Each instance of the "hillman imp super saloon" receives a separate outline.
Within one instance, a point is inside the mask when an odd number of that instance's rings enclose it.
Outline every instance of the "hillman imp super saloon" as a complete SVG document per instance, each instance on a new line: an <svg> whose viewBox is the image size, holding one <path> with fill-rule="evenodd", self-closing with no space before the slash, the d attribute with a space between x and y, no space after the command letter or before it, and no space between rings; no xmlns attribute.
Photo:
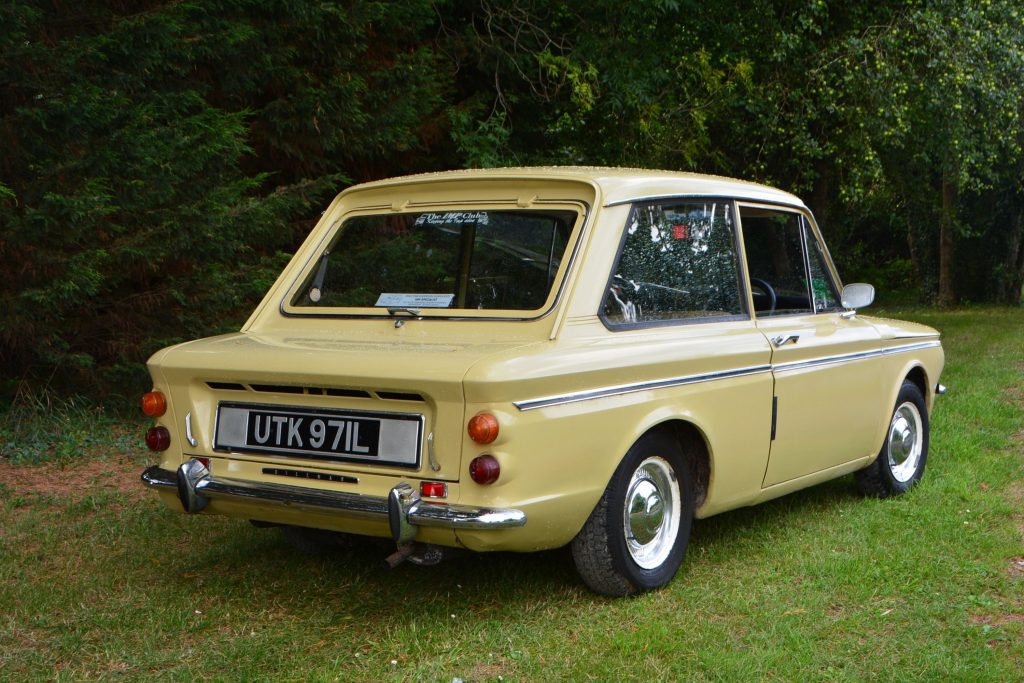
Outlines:
<svg viewBox="0 0 1024 683"><path fill-rule="evenodd" d="M298 544L353 534L392 537L399 547L390 560L437 561L446 547L483 551L532 551L569 545L584 583L600 593L621 596L664 586L675 574L685 554L692 520L766 500L852 472L863 493L882 497L905 492L921 478L928 456L930 414L944 360L938 332L922 325L867 317L857 312L874 298L869 284L842 286L813 217L798 197L762 185L701 175L612 169L554 168L453 172L399 178L358 185L340 193L239 333L185 343L158 352L148 361L154 388L143 399L143 410L156 420L146 439L161 460L141 476L172 509L231 516L280 527Z"/></svg>

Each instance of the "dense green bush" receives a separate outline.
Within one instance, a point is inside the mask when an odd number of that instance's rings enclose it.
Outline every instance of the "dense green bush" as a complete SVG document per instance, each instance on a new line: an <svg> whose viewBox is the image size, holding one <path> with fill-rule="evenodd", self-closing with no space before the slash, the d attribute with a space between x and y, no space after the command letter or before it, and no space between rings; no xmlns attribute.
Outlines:
<svg viewBox="0 0 1024 683"><path fill-rule="evenodd" d="M141 365L152 350L176 340L237 328L334 192L351 182L410 172L464 166L534 163L635 165L719 173L776 184L805 196L817 215L846 279L873 279L910 297L1019 303L1024 275L1024 192L1020 183L1024 60L1024 15L1014 0L890 3L807 0L701 3L667 0L655 2L401 2L246 0L8 1L0 9L0 381L9 389L20 382L95 393L136 393L145 383Z"/></svg>
<svg viewBox="0 0 1024 683"><path fill-rule="evenodd" d="M352 174L369 175L404 165L402 153L418 146L423 119L440 107L441 93L429 48L420 44L425 8L368 6L349 9L318 3L225 2L173 3L151 1L126 3L85 2L62 7L43 2L8 2L0 11L0 136L6 143L0 162L2 236L0 240L0 350L5 380L29 379L63 387L137 390L143 384L142 363L155 348L184 338L236 328L271 282L324 203ZM391 37L384 52L372 34L386 30ZM359 168L380 164L380 171Z"/></svg>

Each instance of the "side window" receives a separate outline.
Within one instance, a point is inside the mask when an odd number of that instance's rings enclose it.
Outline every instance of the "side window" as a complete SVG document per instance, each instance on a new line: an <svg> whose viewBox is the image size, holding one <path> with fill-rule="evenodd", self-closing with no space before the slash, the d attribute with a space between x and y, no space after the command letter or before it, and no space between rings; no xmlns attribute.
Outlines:
<svg viewBox="0 0 1024 683"><path fill-rule="evenodd" d="M835 310L842 308L841 301L836 289L835 284L827 267L825 256L820 243L816 238L809 225L804 220L804 228L805 240L808 247L808 257L814 306L816 312Z"/></svg>
<svg viewBox="0 0 1024 683"><path fill-rule="evenodd" d="M811 313L813 309L809 291L807 269L803 248L804 227L802 217L797 213L747 207L742 207L740 211L748 270L755 311L760 316Z"/></svg>
<svg viewBox="0 0 1024 683"><path fill-rule="evenodd" d="M725 201L688 201L680 202L634 205L627 222L622 251L609 285L602 311L604 320L611 325L641 323L739 315L743 313L736 247L733 205Z"/></svg>

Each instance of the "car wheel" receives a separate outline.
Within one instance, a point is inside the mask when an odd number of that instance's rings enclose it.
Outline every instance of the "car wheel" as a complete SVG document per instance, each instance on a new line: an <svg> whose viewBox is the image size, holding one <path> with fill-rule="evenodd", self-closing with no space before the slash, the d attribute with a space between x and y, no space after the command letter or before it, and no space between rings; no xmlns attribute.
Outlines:
<svg viewBox="0 0 1024 683"><path fill-rule="evenodd" d="M297 551L307 555L324 555L347 547L350 543L351 537L344 533L312 528L286 525L279 527L284 540Z"/></svg>
<svg viewBox="0 0 1024 683"><path fill-rule="evenodd" d="M572 542L572 553L578 572L586 584L595 592L612 596L623 596L660 588L669 582L678 570L686 551L692 522L694 502L693 488L680 447L674 440L661 433L649 433L636 442L619 465L603 495L580 532Z"/></svg>
<svg viewBox="0 0 1024 683"><path fill-rule="evenodd" d="M855 474L858 487L864 495L883 498L904 493L921 480L926 464L929 445L929 419L924 399L919 388L911 382L905 381L901 387L879 455L873 463Z"/></svg>

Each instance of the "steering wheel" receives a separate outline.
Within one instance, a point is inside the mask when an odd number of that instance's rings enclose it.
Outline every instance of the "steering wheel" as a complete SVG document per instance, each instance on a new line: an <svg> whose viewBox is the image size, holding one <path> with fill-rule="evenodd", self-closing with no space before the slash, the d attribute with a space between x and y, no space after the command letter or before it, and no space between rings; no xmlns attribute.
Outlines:
<svg viewBox="0 0 1024 683"><path fill-rule="evenodd" d="M751 285L760 289L769 297L769 306L768 311L771 312L775 311L777 303L777 294L768 282L760 278L752 278L750 280Z"/></svg>

